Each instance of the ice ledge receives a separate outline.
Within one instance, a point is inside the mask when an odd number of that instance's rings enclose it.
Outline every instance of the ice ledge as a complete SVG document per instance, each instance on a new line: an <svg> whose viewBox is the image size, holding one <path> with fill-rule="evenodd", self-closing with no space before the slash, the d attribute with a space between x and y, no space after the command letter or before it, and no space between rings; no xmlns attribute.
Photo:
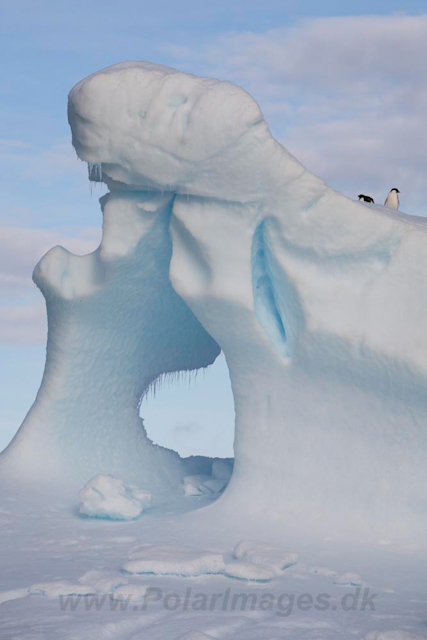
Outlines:
<svg viewBox="0 0 427 640"><path fill-rule="evenodd" d="M232 83L186 74L170 68L145 62L125 62L104 69L79 82L70 92L68 110L73 143L79 157L90 164L90 179L129 185L133 188L155 189L240 200L257 199L271 181L271 175L260 172L263 154L283 154L270 132L257 103L247 92ZM300 175L304 169L290 155L287 179ZM252 187L248 189L249 180L245 181L245 189L241 190L242 170L246 176L251 173ZM247 157L245 167L236 159Z"/></svg>

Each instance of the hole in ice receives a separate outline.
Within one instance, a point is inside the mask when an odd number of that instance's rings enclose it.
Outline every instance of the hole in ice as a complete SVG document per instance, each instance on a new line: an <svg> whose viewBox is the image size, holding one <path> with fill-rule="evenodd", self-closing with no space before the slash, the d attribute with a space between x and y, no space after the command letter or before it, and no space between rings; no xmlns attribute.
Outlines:
<svg viewBox="0 0 427 640"><path fill-rule="evenodd" d="M177 96L173 98L170 103L169 103L172 108L177 108L183 104L187 103L188 99L186 96Z"/></svg>
<svg viewBox="0 0 427 640"><path fill-rule="evenodd" d="M183 457L195 455L224 458L233 458L234 422L234 404L228 370L223 354L206 370L191 373L183 372L165 377L157 382L155 387L142 401L140 411L149 438L157 444L175 450Z"/></svg>
<svg viewBox="0 0 427 640"><path fill-rule="evenodd" d="M258 321L271 341L282 356L289 357L286 330L277 302L274 285L274 278L269 265L268 252L268 248L265 241L264 232L264 222L259 225L254 235L252 254L252 280L255 311Z"/></svg>

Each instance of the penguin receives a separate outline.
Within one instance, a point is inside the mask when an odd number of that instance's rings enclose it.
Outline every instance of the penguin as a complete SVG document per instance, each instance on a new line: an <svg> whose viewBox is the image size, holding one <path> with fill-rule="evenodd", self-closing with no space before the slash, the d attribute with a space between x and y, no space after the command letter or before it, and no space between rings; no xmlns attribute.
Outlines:
<svg viewBox="0 0 427 640"><path fill-rule="evenodd" d="M372 197L361 194L358 197L359 201L363 201L369 203L373 203L374 205L374 200Z"/></svg>
<svg viewBox="0 0 427 640"><path fill-rule="evenodd" d="M400 192L397 188L393 188L389 193L385 201L384 205L392 209L398 210L399 206L399 199L398 195Z"/></svg>

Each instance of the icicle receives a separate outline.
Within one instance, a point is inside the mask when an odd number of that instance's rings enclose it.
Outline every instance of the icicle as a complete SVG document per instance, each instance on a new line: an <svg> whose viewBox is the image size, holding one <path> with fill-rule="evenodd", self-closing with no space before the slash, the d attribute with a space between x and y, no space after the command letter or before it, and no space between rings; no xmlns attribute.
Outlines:
<svg viewBox="0 0 427 640"><path fill-rule="evenodd" d="M88 176L90 181L93 182L102 182L102 163L88 163Z"/></svg>
<svg viewBox="0 0 427 640"><path fill-rule="evenodd" d="M156 398L157 392L163 388L166 383L169 389L174 385L188 382L188 387L191 388L192 384L197 382L197 377L200 370L196 369L194 370L182 370L161 374L154 380L150 383L139 401L139 408L143 401L148 401L149 396ZM205 369L203 368L203 374L205 374Z"/></svg>

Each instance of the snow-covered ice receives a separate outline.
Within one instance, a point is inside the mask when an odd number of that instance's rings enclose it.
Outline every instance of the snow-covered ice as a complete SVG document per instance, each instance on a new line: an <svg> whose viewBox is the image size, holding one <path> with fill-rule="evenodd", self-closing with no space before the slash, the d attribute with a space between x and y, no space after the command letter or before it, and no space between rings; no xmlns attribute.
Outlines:
<svg viewBox="0 0 427 640"><path fill-rule="evenodd" d="M210 493L217 494L221 493L224 490L228 483L226 479L214 478L210 478L205 480L203 484L203 488L207 489Z"/></svg>
<svg viewBox="0 0 427 640"><path fill-rule="evenodd" d="M136 603L143 601L148 589L149 589L148 585L131 583L132 584L123 585L115 589L112 595L113 600L120 601Z"/></svg>
<svg viewBox="0 0 427 640"><path fill-rule="evenodd" d="M264 582L269 581L277 575L275 570L273 568L257 563L237 561L226 564L223 573L228 576L234 578L251 581L259 581Z"/></svg>
<svg viewBox="0 0 427 640"><path fill-rule="evenodd" d="M233 470L233 466L231 462L227 460L215 459L212 464L212 476L217 479L226 481L228 483L232 476Z"/></svg>
<svg viewBox="0 0 427 640"><path fill-rule="evenodd" d="M227 478L220 478L204 475L190 475L183 478L184 492L186 496L195 496L215 494L219 494L224 490L228 483Z"/></svg>
<svg viewBox="0 0 427 640"><path fill-rule="evenodd" d="M427 636L424 634L420 635L409 632L396 630L382 632L380 631L374 631L370 632L365 636L365 640L425 640Z"/></svg>
<svg viewBox="0 0 427 640"><path fill-rule="evenodd" d="M129 560L122 568L129 573L139 574L152 573L158 575L170 575L197 576L205 574L214 574L222 572L225 566L224 559L222 554L184 546L154 546L142 547L136 550L129 555Z"/></svg>
<svg viewBox="0 0 427 640"><path fill-rule="evenodd" d="M256 102L244 90L228 82L202 78L150 63L127 62L101 70L78 83L69 94L69 117L73 143L80 159L89 163L91 180L103 180L111 191L101 199L104 221L101 247L88 256L75 256L56 246L37 265L33 278L46 297L49 327L46 368L40 392L20 431L1 458L0 479L70 495L97 473L110 474L147 489L161 503L181 494L183 477L195 475L190 462L148 441L138 413L140 399L164 374L207 367L223 349L228 364L236 410L234 475L215 506L219 519L244 518L249 512L303 530L376 541L386 536L394 540L422 539L427 520L423 505L427 498L427 471L424 460L427 449L427 335L423 328L427 299L425 286L427 225L423 219L350 200L311 174L273 138Z"/></svg>
<svg viewBox="0 0 427 640"><path fill-rule="evenodd" d="M365 638L369 640L418 640L425 637L427 489L427 333L424 328L427 307L427 222L423 219L350 200L310 173L274 139L255 100L233 83L198 77L151 63L128 62L101 70L77 84L69 95L69 119L76 153L89 165L90 180L105 182L110 192L101 199L103 234L99 248L88 256L76 256L59 247L52 248L35 267L34 280L47 300L48 330L46 366L39 393L15 439L0 457L0 548L2 556L2 638L85 640L108 638L143 640L222 638L230 640ZM139 415L141 398L170 373L194 371L211 365L222 349L229 369L236 414L234 462L181 456L150 442ZM375 607L347 611L342 599L364 594L376 584L390 585L376 590ZM84 484L83 509L97 518L78 517L76 495ZM136 520L147 500L138 491L151 493L155 507ZM58 609L58 597L72 598L76 609ZM148 610L141 615L148 589L157 590ZM99 595L106 596L99 608L85 609ZM123 564L131 544L140 545ZM258 606L267 594L272 608Z"/></svg>
<svg viewBox="0 0 427 640"><path fill-rule="evenodd" d="M48 339L46 364L42 384L35 403L13 441L0 458L0 478L2 486L20 484L32 490L58 494L70 501L88 480L98 474L109 474L148 490L160 501L182 494L182 478L192 473L191 466L181 459L176 452L154 445L148 438L139 414L141 397L152 389L159 377L170 372L194 370L211 364L220 352L219 347L203 328L185 303L174 290L168 278L172 248L169 227L173 194L117 191L102 198L103 222L102 247L87 256L74 256L61 247L53 248L37 265L33 277L45 296L48 313Z"/></svg>
<svg viewBox="0 0 427 640"><path fill-rule="evenodd" d="M21 514L12 527L0 518L0 548L2 552L1 588L9 588L9 598L1 606L0 639L37 637L41 639L88 640L113 637L122 640L161 640L178 638L197 631L211 637L229 640L268 640L291 637L297 640L343 638L364 638L370 633L402 632L408 636L379 636L380 640L418 640L425 637L426 559L420 554L377 552L354 543L342 548L333 542L296 537L287 540L287 546L298 550L302 562L293 566L300 572L306 567L336 567L343 573L350 562L370 584L386 583L395 586L395 593L376 590L375 611L343 611L340 607L341 598L356 593L358 588L334 584L332 576L305 572L305 581L294 576L292 567L266 582L249 579L239 580L225 574L228 565L247 564L258 570L262 566L231 559L236 528L245 529L245 523L219 523L208 514L213 507L196 511L194 501L185 500L184 504L194 511L167 514L165 509L151 510L141 519L125 522L78 518L72 510L44 511L40 504L21 505ZM141 576L121 572L120 568L131 547L136 554L144 550L152 556L153 540L159 546L168 547L167 562L182 561L182 546L192 544L204 556L206 549L220 549L224 560L223 573L205 574L194 576L145 574ZM329 594L330 609L321 611L300 609L297 602L305 593L315 598L320 594ZM280 549L283 538L279 528L268 532L270 541L263 544ZM252 526L261 542L265 524L260 522ZM77 544L62 546L59 541L69 538L71 528ZM28 589L24 585L37 585L38 593L27 597ZM260 602L269 602L274 597L273 608L260 608ZM118 579L129 583L114 587ZM257 598L255 609L251 610L252 598ZM11 546L18 538L21 544ZM324 564L314 564L321 558ZM245 607L243 598L249 598Z"/></svg>
<svg viewBox="0 0 427 640"><path fill-rule="evenodd" d="M30 594L28 588L23 588L21 589L17 589L6 591L0 592L0 605L7 602L18 599L26 597Z"/></svg>
<svg viewBox="0 0 427 640"><path fill-rule="evenodd" d="M87 585L94 588L99 593L109 593L113 591L117 588L128 584L129 580L123 573L115 572L109 570L93 569L84 573L78 580L79 583L83 585Z"/></svg>
<svg viewBox="0 0 427 640"><path fill-rule="evenodd" d="M183 483L185 496L189 497L194 496L198 496L210 493L209 489L203 485L204 483L211 479L211 476L201 474L184 476Z"/></svg>
<svg viewBox="0 0 427 640"><path fill-rule="evenodd" d="M336 577L334 582L338 585L359 587L363 584L363 580L359 574L352 572L347 572Z"/></svg>
<svg viewBox="0 0 427 640"><path fill-rule="evenodd" d="M238 559L256 565L260 565L265 568L270 570L277 575L281 574L283 570L295 564L298 560L298 554L293 551L286 550L261 542L246 540L241 540L236 546L234 550L234 556Z"/></svg>
<svg viewBox="0 0 427 640"><path fill-rule="evenodd" d="M213 636L208 635L201 631L195 630L196 631L191 631L183 634L176 638L174 639L177 640L210 640L214 638Z"/></svg>
<svg viewBox="0 0 427 640"><path fill-rule="evenodd" d="M176 638L174 639L177 640L210 640L214 638L214 636L212 636L208 635L201 631L195 630L196 631L191 631L183 634Z"/></svg>
<svg viewBox="0 0 427 640"><path fill-rule="evenodd" d="M96 589L88 585L80 584L74 584L67 581L54 581L47 583L38 583L31 586L28 591L30 595L41 595L50 598L56 598L59 596L67 596L71 595L76 596L84 596L96 594Z"/></svg>
<svg viewBox="0 0 427 640"><path fill-rule="evenodd" d="M151 506L152 495L148 492L134 485L128 484L122 480L109 475L98 474L94 477L80 490L79 495L80 502L79 509L80 513L88 516L121 520L128 520L133 519L141 515L143 511Z"/></svg>
<svg viewBox="0 0 427 640"><path fill-rule="evenodd" d="M319 566L315 566L313 567L309 567L308 570L309 572L317 575L335 579L338 578L339 573L334 570L327 567Z"/></svg>
<svg viewBox="0 0 427 640"><path fill-rule="evenodd" d="M231 460L215 459L211 462L210 469L210 474L202 473L185 476L183 480L184 492L187 497L215 494L221 493L226 487L230 481L233 471L233 465Z"/></svg>

